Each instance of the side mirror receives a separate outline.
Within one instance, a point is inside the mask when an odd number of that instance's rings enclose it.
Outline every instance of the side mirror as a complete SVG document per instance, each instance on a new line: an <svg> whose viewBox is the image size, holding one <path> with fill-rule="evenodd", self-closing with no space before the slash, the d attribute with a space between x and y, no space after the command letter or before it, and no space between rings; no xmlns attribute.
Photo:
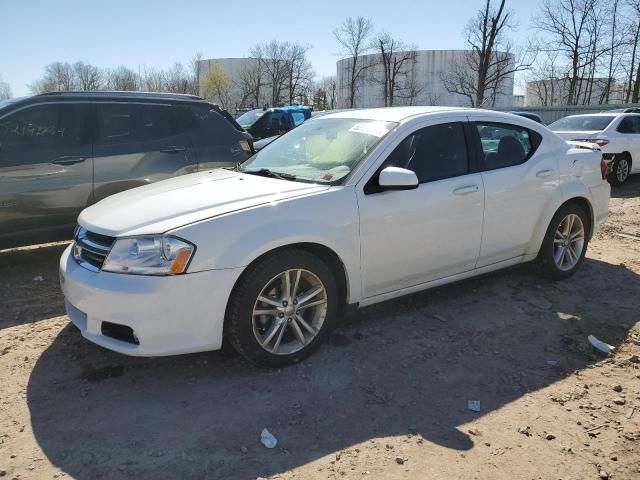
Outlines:
<svg viewBox="0 0 640 480"><path fill-rule="evenodd" d="M417 188L419 184L417 176L414 171L402 168L389 166L380 171L378 183L383 190L408 190Z"/></svg>

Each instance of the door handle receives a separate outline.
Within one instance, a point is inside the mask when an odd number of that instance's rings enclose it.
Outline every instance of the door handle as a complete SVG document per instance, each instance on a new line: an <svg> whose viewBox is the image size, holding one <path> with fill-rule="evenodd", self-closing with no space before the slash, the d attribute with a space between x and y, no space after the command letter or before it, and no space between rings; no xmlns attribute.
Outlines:
<svg viewBox="0 0 640 480"><path fill-rule="evenodd" d="M62 156L58 157L51 161L52 164L60 165L64 165L67 166L83 162L87 159L85 157L77 156L73 156L67 155L69 156Z"/></svg>
<svg viewBox="0 0 640 480"><path fill-rule="evenodd" d="M165 153L178 153L182 152L186 150L186 148L182 146L168 146L161 149L160 148L160 152Z"/></svg>
<svg viewBox="0 0 640 480"><path fill-rule="evenodd" d="M468 185L456 188L453 192L456 195L465 195L477 192L479 189L478 185L472 184L474 185Z"/></svg>
<svg viewBox="0 0 640 480"><path fill-rule="evenodd" d="M536 175L539 178L544 178L549 177L553 174L554 170L552 169L545 169L537 172Z"/></svg>

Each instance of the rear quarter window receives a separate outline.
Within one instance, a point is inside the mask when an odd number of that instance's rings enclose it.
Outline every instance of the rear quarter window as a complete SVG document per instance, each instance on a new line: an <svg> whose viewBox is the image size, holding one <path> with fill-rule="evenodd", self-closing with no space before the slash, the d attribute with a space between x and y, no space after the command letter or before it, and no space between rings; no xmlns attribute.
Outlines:
<svg viewBox="0 0 640 480"><path fill-rule="evenodd" d="M484 170L493 170L518 165L527 161L536 151L542 140L542 135L530 129L512 124L487 122L474 122L480 142Z"/></svg>

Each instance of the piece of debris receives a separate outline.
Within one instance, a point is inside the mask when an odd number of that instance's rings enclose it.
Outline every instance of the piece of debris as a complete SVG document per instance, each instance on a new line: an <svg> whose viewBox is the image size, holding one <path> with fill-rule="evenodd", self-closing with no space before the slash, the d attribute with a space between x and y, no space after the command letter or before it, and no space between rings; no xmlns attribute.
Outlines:
<svg viewBox="0 0 640 480"><path fill-rule="evenodd" d="M529 426L522 426L517 429L518 433L528 436L530 436L531 435L530 428Z"/></svg>
<svg viewBox="0 0 640 480"><path fill-rule="evenodd" d="M628 419L631 419L635 411L635 407L629 408L626 414L626 418Z"/></svg>
<svg viewBox="0 0 640 480"><path fill-rule="evenodd" d="M590 342L592 346L598 350L603 353L609 354L615 350L615 347L604 342L592 335L588 335L588 341Z"/></svg>
<svg viewBox="0 0 640 480"><path fill-rule="evenodd" d="M547 440L552 440L556 438L555 435L551 434L552 433L547 433L544 438Z"/></svg>
<svg viewBox="0 0 640 480"><path fill-rule="evenodd" d="M613 399L613 403L617 405L624 405L626 402L627 401L623 398L621 397L617 397Z"/></svg>
<svg viewBox="0 0 640 480"><path fill-rule="evenodd" d="M42 275L38 275L32 279L33 282L38 283L42 282L44 281L44 277Z"/></svg>
<svg viewBox="0 0 640 480"><path fill-rule="evenodd" d="M271 449L276 447L278 441L274 435L266 428L263 428L262 432L261 433L261 443L267 448Z"/></svg>
<svg viewBox="0 0 640 480"><path fill-rule="evenodd" d="M621 385L617 384L612 387L613 391L618 392L622 392L623 388Z"/></svg>
<svg viewBox="0 0 640 480"><path fill-rule="evenodd" d="M405 463L405 459L401 456L396 456L395 460L397 464L402 465Z"/></svg>
<svg viewBox="0 0 640 480"><path fill-rule="evenodd" d="M622 232L623 233L614 232L614 235L624 238L634 240L640 241L640 237L626 233Z"/></svg>
<svg viewBox="0 0 640 480"><path fill-rule="evenodd" d="M480 412L481 410L481 402L478 400L468 400L468 409L474 412Z"/></svg>
<svg viewBox="0 0 640 480"><path fill-rule="evenodd" d="M474 436L480 436L482 435L480 431L476 428L473 428L468 430L468 433Z"/></svg>

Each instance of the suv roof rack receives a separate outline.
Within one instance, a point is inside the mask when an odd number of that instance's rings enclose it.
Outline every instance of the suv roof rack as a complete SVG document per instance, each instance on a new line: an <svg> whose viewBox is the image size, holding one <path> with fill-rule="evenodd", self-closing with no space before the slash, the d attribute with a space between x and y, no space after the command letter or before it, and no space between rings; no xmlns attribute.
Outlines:
<svg viewBox="0 0 640 480"><path fill-rule="evenodd" d="M49 92L35 95L39 97L48 96L112 96L130 97L157 98L173 99L182 100L187 99L191 100L206 101L204 98L196 95L188 94L161 92L123 91L96 90L98 91L77 91L55 92Z"/></svg>

